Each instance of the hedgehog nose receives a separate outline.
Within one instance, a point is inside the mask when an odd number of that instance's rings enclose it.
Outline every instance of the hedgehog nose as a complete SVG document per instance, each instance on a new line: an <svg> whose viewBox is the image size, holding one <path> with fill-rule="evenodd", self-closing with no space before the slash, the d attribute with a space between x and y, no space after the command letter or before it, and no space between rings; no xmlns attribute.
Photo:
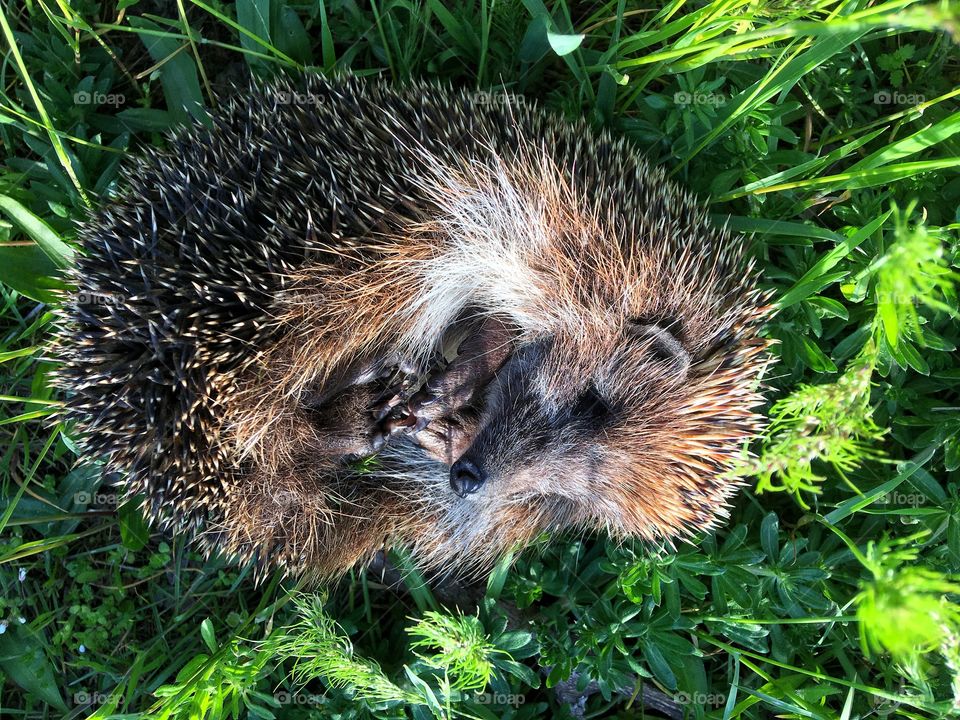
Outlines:
<svg viewBox="0 0 960 720"><path fill-rule="evenodd" d="M479 490L485 480L484 474L476 464L467 459L460 459L451 467L450 474L450 485L454 492L462 498Z"/></svg>

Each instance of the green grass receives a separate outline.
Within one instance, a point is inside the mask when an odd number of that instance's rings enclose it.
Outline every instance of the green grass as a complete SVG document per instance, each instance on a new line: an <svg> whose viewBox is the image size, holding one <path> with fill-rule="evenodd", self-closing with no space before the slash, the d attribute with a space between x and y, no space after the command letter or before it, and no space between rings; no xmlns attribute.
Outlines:
<svg viewBox="0 0 960 720"><path fill-rule="evenodd" d="M0 715L5 718L80 717L565 717L558 685L590 686L586 715L640 717L645 698L658 691L689 718L940 718L960 711L960 371L957 272L960 260L960 6L954 2L742 0L580 3L509 2L221 0L18 0L2 3L0 88L0 366L0 676ZM395 593L360 571L319 595L275 578L256 588L247 572L218 561L204 562L181 540L149 532L132 504L121 505L93 467L75 467L71 429L50 424L58 399L49 386L52 305L74 253L75 223L110 194L123 156L163 142L166 130L204 115L235 81L304 68L442 81L525 93L553 110L608 127L701 196L710 197L717 220L756 237L756 256L779 310L767 329L780 359L770 377L772 426L740 470L746 484L728 524L714 536L669 553L600 538L565 538L530 549L492 574L479 608L465 615L443 606L429 586L411 577L407 593Z"/></svg>

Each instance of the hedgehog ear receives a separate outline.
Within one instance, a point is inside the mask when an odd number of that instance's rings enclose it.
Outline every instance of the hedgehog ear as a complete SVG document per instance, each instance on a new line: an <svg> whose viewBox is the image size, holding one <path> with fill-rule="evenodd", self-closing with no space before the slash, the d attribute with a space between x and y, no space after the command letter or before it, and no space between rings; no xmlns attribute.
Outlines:
<svg viewBox="0 0 960 720"><path fill-rule="evenodd" d="M628 334L633 337L635 341L646 346L649 353L656 361L672 365L681 375L686 376L688 370L691 363L691 359L689 354L678 337L681 325L679 320L671 320L655 322L651 322L645 319L640 318L629 321L628 326Z"/></svg>

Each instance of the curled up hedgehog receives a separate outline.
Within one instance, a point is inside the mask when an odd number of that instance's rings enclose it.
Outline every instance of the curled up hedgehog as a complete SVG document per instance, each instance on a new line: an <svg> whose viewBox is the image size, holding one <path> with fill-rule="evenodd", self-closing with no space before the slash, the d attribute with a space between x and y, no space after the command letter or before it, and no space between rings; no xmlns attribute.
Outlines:
<svg viewBox="0 0 960 720"><path fill-rule="evenodd" d="M393 545L406 546L425 568L482 568L546 531L599 529L613 536L665 540L712 528L737 486L724 475L760 427L758 384L768 357L759 330L768 311L741 239L709 224L704 209L622 142L552 116L517 96L456 91L425 83L401 87L353 78L309 77L274 81L224 103L207 126L195 125L125 167L117 195L87 220L57 343L66 419L75 421L85 455L121 478L127 496L143 495L145 512L158 526L195 535L202 548L298 575L332 578Z"/></svg>

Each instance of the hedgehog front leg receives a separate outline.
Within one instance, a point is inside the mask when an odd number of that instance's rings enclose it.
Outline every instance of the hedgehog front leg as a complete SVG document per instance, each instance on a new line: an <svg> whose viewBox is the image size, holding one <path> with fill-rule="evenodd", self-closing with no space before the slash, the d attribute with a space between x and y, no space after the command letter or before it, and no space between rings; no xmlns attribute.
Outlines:
<svg viewBox="0 0 960 720"><path fill-rule="evenodd" d="M397 357L386 356L373 360L360 363L332 377L324 385L301 402L301 406L309 414L312 428L323 440L323 455L368 457L379 450L390 433L384 434L385 419L410 396L418 383L412 369L406 367Z"/></svg>
<svg viewBox="0 0 960 720"><path fill-rule="evenodd" d="M480 413L476 408L468 407L448 416L432 420L421 429L413 432L410 436L414 443L420 447L428 457L448 465L452 464L469 449L478 430Z"/></svg>
<svg viewBox="0 0 960 720"><path fill-rule="evenodd" d="M377 448L371 443L371 433L375 423L370 417L369 408L378 394L374 389L367 385L349 387L320 404L312 403L304 403L304 410L314 437L313 450L322 456L341 457L349 456L364 457L373 454Z"/></svg>
<svg viewBox="0 0 960 720"><path fill-rule="evenodd" d="M407 403L406 410L414 420L411 437L432 457L450 465L472 444L478 426L482 393L493 376L512 351L513 333L497 318L487 318L482 322L477 331L462 341L456 356L446 369L429 379L425 386Z"/></svg>
<svg viewBox="0 0 960 720"><path fill-rule="evenodd" d="M419 419L428 421L445 416L474 402L512 351L513 332L495 316L484 319L476 330L461 341L456 356L444 370L430 378L423 389L408 402L408 410Z"/></svg>

